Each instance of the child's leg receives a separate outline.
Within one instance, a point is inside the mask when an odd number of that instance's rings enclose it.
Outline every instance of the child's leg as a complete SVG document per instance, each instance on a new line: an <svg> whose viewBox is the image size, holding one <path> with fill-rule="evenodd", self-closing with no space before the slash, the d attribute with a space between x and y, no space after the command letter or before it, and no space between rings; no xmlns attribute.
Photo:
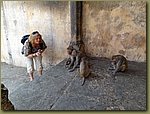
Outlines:
<svg viewBox="0 0 150 114"><path fill-rule="evenodd" d="M35 56L36 69L38 72L40 77L42 74L43 67L42 62L42 56L37 56L36 58Z"/></svg>
<svg viewBox="0 0 150 114"><path fill-rule="evenodd" d="M29 73L30 82L31 81L34 79L33 74L34 70L34 66L33 59L31 58L26 57L28 58L26 58L27 64L27 73Z"/></svg>

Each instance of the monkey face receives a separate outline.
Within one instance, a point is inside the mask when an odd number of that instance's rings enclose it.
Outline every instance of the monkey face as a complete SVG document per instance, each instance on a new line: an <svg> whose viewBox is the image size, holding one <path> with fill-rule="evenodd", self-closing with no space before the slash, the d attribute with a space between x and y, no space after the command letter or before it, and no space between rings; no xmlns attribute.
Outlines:
<svg viewBox="0 0 150 114"><path fill-rule="evenodd" d="M67 49L67 52L70 56L72 53L73 49L70 45Z"/></svg>
<svg viewBox="0 0 150 114"><path fill-rule="evenodd" d="M75 57L76 55L77 57L77 53L76 50L73 50L71 55Z"/></svg>
<svg viewBox="0 0 150 114"><path fill-rule="evenodd" d="M72 52L72 50L67 50L67 52L70 56Z"/></svg>

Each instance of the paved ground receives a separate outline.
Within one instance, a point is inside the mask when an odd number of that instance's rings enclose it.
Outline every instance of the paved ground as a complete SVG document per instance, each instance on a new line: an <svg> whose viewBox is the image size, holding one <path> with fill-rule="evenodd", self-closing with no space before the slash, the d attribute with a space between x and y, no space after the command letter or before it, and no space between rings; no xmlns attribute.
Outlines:
<svg viewBox="0 0 150 114"><path fill-rule="evenodd" d="M9 90L9 98L14 105L17 110L147 110L146 82L147 80L146 63L129 62L129 70L125 73L118 73L115 80L110 76L106 69L109 63L109 60L104 58L93 58L89 60L92 65L93 75L89 78L88 78L83 86L81 86L81 79L78 74L77 70L73 72L68 72L64 65L65 61L64 61L57 65L49 68L45 70L42 77L40 77L35 73L35 81L30 82L26 72L26 68L9 65L5 63L1 63L1 80Z"/></svg>

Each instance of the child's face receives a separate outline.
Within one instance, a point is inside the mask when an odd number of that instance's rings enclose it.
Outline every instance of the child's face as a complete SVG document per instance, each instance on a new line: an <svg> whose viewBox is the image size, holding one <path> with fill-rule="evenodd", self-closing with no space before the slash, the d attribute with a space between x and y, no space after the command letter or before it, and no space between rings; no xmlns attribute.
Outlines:
<svg viewBox="0 0 150 114"><path fill-rule="evenodd" d="M37 35L36 37L35 35L34 43L36 44L40 44L42 40L40 36L41 35Z"/></svg>

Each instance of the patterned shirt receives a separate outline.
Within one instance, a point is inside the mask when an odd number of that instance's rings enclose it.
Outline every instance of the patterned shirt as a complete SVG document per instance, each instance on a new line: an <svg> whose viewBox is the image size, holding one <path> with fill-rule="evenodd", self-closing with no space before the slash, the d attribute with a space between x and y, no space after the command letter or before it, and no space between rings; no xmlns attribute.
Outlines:
<svg viewBox="0 0 150 114"><path fill-rule="evenodd" d="M30 54L32 54L38 52L39 49L43 50L47 48L47 47L44 41L42 39L42 41L39 46L39 47L34 48L33 46L32 48L32 44L28 41L30 40L26 40L25 44L24 45L24 55L27 56Z"/></svg>

